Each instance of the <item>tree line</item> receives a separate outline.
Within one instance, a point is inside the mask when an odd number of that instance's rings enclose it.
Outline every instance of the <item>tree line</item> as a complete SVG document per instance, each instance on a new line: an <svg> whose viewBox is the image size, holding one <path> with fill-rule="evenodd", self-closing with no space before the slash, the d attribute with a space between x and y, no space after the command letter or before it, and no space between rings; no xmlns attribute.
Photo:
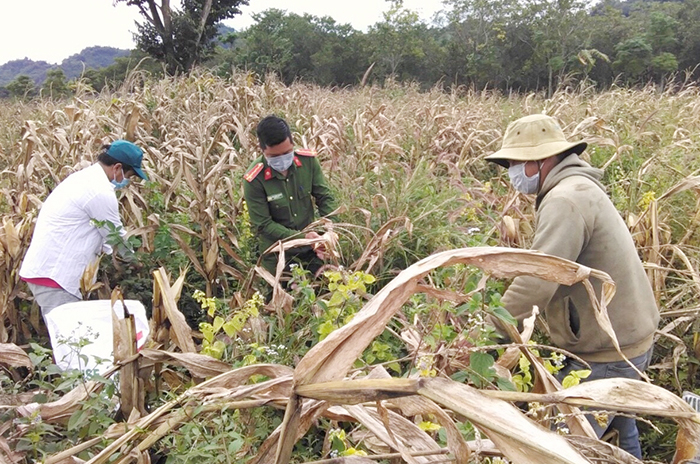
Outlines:
<svg viewBox="0 0 700 464"><path fill-rule="evenodd" d="M185 73L196 67L204 67L220 75L243 71L253 72L260 76L275 72L285 83L301 80L325 86L345 86L368 82L384 82L387 78L415 82L426 88L439 84L446 86L461 85L510 91L553 90L562 83L585 80L598 86L664 84L670 76L697 79L700 60L700 37L695 26L700 24L700 0L655 1L645 0L603 0L593 4L578 0L445 0L443 9L430 21L422 20L415 11L405 8L401 0L390 0L382 20L363 32L329 18L270 9L254 16L255 24L238 33L222 27L222 21L240 13L239 7L248 0L184 0L181 10L173 11L154 0L120 0L140 9L143 18L136 35L138 49L129 58L118 58L114 65L100 70L87 70L82 80L98 91L105 85L118 85L136 64L157 75ZM16 96L32 94L31 83L24 79L7 85L5 92ZM57 71L48 84L67 92Z"/></svg>

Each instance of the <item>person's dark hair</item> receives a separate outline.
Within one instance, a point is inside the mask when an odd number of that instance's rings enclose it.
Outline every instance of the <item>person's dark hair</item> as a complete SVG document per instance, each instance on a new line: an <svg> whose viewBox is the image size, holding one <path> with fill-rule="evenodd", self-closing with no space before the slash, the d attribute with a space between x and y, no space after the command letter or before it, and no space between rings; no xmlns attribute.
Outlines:
<svg viewBox="0 0 700 464"><path fill-rule="evenodd" d="M113 166L114 164L121 163L125 173L129 171L135 172L133 167L126 164L114 158L107 153L111 145L103 145L102 150L98 156L97 161L104 165L109 166Z"/></svg>
<svg viewBox="0 0 700 464"><path fill-rule="evenodd" d="M288 139L292 140L291 132L289 126L285 120L274 115L270 115L261 120L258 125L256 130L261 149L277 145Z"/></svg>

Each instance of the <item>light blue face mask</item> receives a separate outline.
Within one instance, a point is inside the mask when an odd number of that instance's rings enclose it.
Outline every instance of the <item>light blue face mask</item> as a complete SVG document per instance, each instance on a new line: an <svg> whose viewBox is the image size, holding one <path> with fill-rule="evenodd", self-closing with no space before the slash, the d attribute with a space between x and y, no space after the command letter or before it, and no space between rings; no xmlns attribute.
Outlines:
<svg viewBox="0 0 700 464"><path fill-rule="evenodd" d="M529 178L525 172L525 167L526 163L518 163L509 167L508 172L510 180L514 188L518 191L525 194L536 194L539 188L540 173L539 171L533 176Z"/></svg>
<svg viewBox="0 0 700 464"><path fill-rule="evenodd" d="M285 154L272 157L265 157L268 164L271 168L279 172L283 172L289 169L293 162L294 156L294 152L292 151Z"/></svg>
<svg viewBox="0 0 700 464"><path fill-rule="evenodd" d="M113 185L115 190L118 190L126 187L130 183L130 179L125 177L123 179L121 182L116 181L116 176L115 174L115 178L111 180L111 184ZM123 174L123 170L122 168L122 172Z"/></svg>

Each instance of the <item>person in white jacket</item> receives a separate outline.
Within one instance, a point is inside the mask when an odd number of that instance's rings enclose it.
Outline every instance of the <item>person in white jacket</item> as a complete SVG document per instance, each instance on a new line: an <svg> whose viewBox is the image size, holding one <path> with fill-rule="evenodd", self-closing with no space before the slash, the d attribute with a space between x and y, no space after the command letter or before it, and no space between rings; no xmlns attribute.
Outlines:
<svg viewBox="0 0 700 464"><path fill-rule="evenodd" d="M131 177L136 176L145 180L149 179L142 169L143 152L137 145L125 140L117 140L104 147L95 164L69 176L52 191L40 209L30 245L20 268L20 276L28 285L45 318L52 309L63 304L81 300L80 281L85 269L103 252L109 254L113 251L106 242L109 229L104 226L107 221L123 234L115 190L127 186Z"/></svg>

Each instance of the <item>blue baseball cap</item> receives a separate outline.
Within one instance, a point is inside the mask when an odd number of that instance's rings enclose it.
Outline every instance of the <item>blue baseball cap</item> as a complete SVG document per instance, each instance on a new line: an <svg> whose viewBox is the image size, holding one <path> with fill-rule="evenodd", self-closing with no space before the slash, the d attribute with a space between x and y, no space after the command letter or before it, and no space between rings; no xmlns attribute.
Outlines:
<svg viewBox="0 0 700 464"><path fill-rule="evenodd" d="M144 180L148 180L148 176L141 170L143 155L143 150L128 140L117 140L112 143L107 151L108 155L123 164L132 168L137 175Z"/></svg>

